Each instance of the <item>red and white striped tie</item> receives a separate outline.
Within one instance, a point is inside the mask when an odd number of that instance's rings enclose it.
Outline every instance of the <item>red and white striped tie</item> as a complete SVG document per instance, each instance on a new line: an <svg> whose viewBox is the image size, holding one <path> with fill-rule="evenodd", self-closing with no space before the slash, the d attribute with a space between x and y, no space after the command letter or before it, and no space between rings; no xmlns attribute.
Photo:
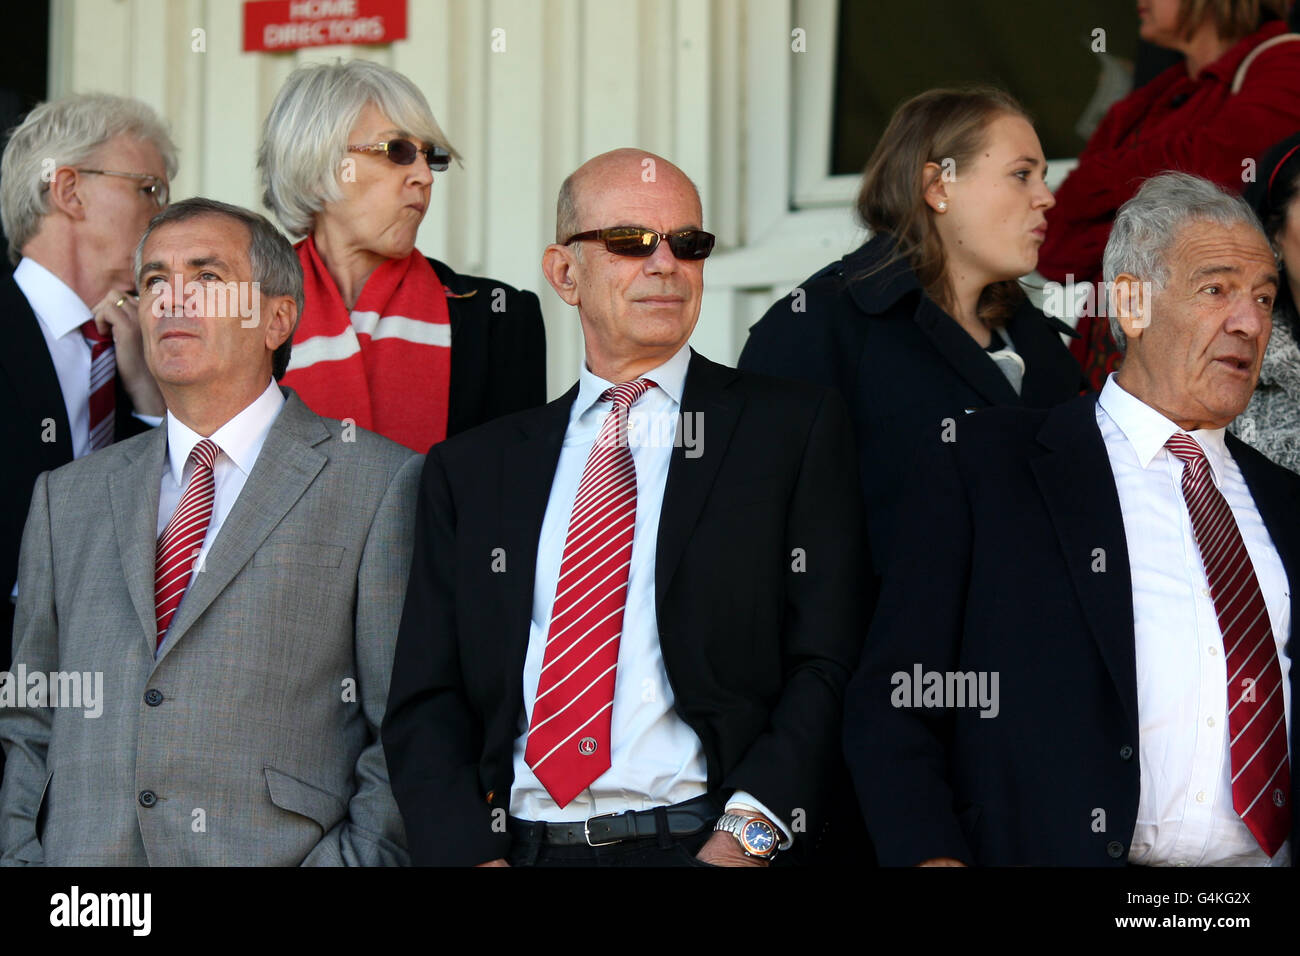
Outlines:
<svg viewBox="0 0 1300 956"><path fill-rule="evenodd" d="M1267 610L1253 566L1228 503L1214 485L1203 450L1194 439L1181 431L1170 438L1165 446L1184 463L1181 484L1221 629L1227 674L1233 806L1266 854L1274 856L1290 833L1290 775L1281 670Z"/></svg>
<svg viewBox="0 0 1300 956"><path fill-rule="evenodd" d="M89 449L93 451L107 446L113 442L115 434L115 350L111 334L105 334L98 331L94 319L89 319L81 325L80 331L91 348L91 366L89 386Z"/></svg>
<svg viewBox="0 0 1300 956"><path fill-rule="evenodd" d="M214 498L213 466L220 452L219 447L208 438L197 444L189 456L195 463L194 470L177 507L158 541L156 561L156 593L157 645L160 646L185 593L205 538L212 514Z"/></svg>
<svg viewBox="0 0 1300 956"><path fill-rule="evenodd" d="M613 386L600 396L614 404L594 442L579 486L568 527L546 647L525 750L525 760L561 809L610 767L610 737L616 671L634 536L637 494L635 465L626 439L628 408L655 384L646 378Z"/></svg>

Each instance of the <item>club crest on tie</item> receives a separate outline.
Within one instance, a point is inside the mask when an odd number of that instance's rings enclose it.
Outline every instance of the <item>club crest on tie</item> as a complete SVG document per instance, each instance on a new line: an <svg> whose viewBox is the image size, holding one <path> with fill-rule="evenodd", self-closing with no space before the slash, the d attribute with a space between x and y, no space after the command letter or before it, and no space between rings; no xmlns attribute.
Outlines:
<svg viewBox="0 0 1300 956"><path fill-rule="evenodd" d="M1273 790L1272 797L1273 801L1276 806L1281 807L1285 806L1286 802L1286 798L1285 794L1281 788L1276 788Z"/></svg>
<svg viewBox="0 0 1300 956"><path fill-rule="evenodd" d="M588 736L580 739L578 743L578 750L581 755L588 756L596 752L598 744L594 737Z"/></svg>

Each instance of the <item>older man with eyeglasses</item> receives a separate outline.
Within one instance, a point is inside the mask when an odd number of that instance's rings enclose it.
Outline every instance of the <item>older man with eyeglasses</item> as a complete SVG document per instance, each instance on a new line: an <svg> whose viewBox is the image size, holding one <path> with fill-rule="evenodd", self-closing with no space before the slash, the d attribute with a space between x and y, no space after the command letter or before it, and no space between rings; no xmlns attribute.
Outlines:
<svg viewBox="0 0 1300 956"><path fill-rule="evenodd" d="M822 388L747 374L710 362L689 347L703 293L703 267L715 238L703 230L701 200L686 174L661 157L628 148L595 157L567 179L559 192L556 243L546 248L542 267L555 292L578 311L587 355L577 383L556 402L491 423L432 448L423 474L414 554L383 735L393 789L405 819L413 862L427 864L690 866L764 865L815 845L826 776L834 763L841 691L857 659L864 628L865 540L850 429L843 401Z"/></svg>
<svg viewBox="0 0 1300 956"><path fill-rule="evenodd" d="M0 173L0 209L15 273L0 280L0 314L5 325L5 347L0 353L0 444L7 452L0 488L5 505L0 512L0 669L8 669L19 544L36 476L159 423L166 410L164 401L143 360L131 256L151 217L167 204L169 179L177 173L176 149L161 119L143 102L105 94L82 94L41 104L17 127L4 150Z"/></svg>

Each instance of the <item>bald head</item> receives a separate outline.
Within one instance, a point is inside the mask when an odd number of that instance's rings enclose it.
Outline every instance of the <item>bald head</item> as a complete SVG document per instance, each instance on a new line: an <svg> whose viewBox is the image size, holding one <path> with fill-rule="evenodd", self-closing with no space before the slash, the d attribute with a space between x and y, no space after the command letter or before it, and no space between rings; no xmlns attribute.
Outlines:
<svg viewBox="0 0 1300 956"><path fill-rule="evenodd" d="M557 206L556 242L561 244L574 234L590 229L610 227L614 223L585 223L584 218L591 207L589 197L593 192L636 190L646 184L674 178L687 185L695 198L696 206L700 207L699 193L693 182L676 166L664 158L641 149L621 148L593 157L568 176L561 185Z"/></svg>

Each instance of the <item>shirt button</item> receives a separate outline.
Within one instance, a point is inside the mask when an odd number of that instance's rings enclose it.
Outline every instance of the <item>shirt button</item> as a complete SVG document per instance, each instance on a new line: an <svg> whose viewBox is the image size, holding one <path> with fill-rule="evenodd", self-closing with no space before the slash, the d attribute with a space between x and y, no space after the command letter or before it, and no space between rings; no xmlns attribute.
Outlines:
<svg viewBox="0 0 1300 956"><path fill-rule="evenodd" d="M1212 645L1208 647L1208 653L1212 656L1217 656L1217 648Z"/></svg>
<svg viewBox="0 0 1300 956"><path fill-rule="evenodd" d="M1208 727L1215 727L1215 721L1213 717L1207 717L1206 722Z"/></svg>
<svg viewBox="0 0 1300 956"><path fill-rule="evenodd" d="M1198 803L1205 803L1206 795L1204 791L1200 791L1196 794L1195 798Z"/></svg>
<svg viewBox="0 0 1300 956"><path fill-rule="evenodd" d="M1210 596L1210 592L1208 588L1203 588L1201 592L1203 596L1208 597Z"/></svg>
<svg viewBox="0 0 1300 956"><path fill-rule="evenodd" d="M1188 865L1186 861L1179 861L1174 864L1177 867L1185 867Z"/></svg>

